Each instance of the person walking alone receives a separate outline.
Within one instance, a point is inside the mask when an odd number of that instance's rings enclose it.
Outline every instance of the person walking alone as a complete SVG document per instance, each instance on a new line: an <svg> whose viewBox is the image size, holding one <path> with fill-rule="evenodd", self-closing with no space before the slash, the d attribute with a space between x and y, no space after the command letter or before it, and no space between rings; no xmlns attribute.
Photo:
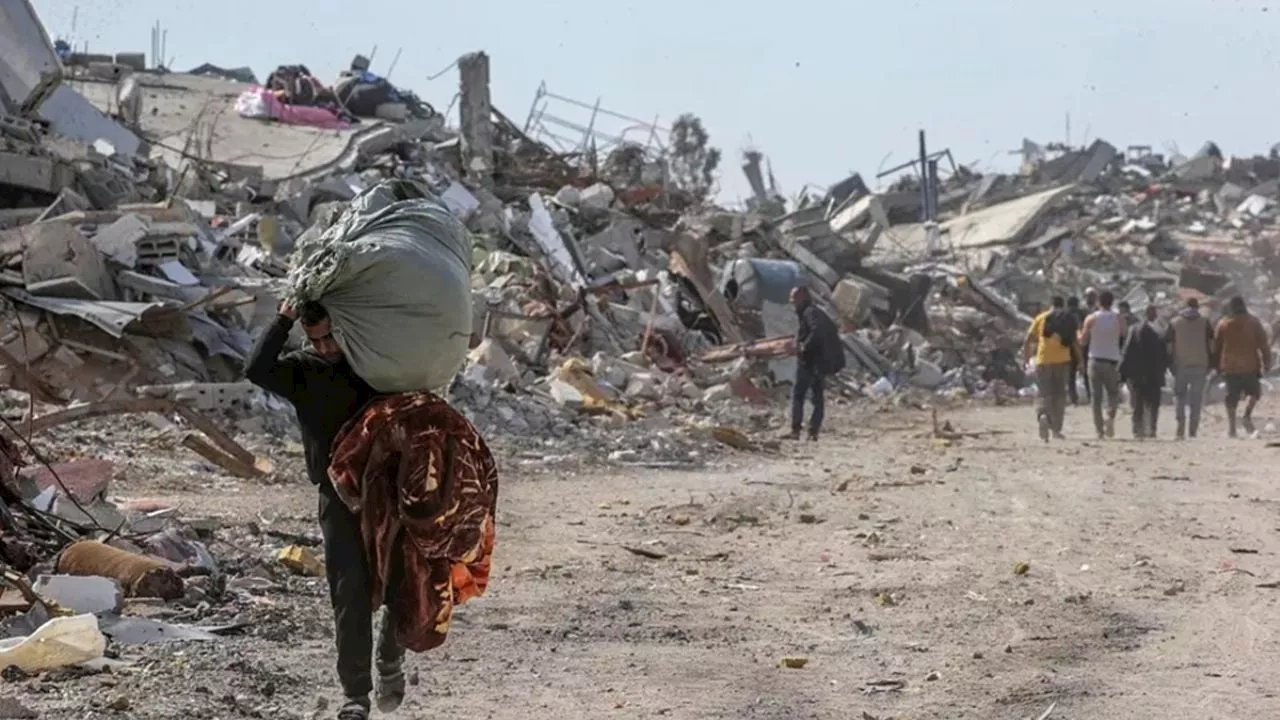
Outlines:
<svg viewBox="0 0 1280 720"><path fill-rule="evenodd" d="M1253 434L1252 412L1261 395L1261 376L1270 367L1272 358L1268 339L1262 323L1247 310L1244 299L1235 295L1229 302L1227 314L1219 321L1215 332L1214 349L1218 357L1218 369L1223 375L1227 390L1225 403L1228 414L1228 437L1237 437L1237 410L1241 398L1248 398L1241 422L1247 434Z"/></svg>
<svg viewBox="0 0 1280 720"><path fill-rule="evenodd" d="M807 288L797 286L791 291L790 300L797 313L798 329L794 342L797 359L796 379L792 389L792 415L789 439L798 440L801 436L806 395L811 396L813 407L808 434L809 441L817 441L825 413L824 387L827 377L845 368L844 348L836 325L813 301Z"/></svg>
<svg viewBox="0 0 1280 720"><path fill-rule="evenodd" d="M1200 422L1207 379L1211 367L1213 352L1213 328L1208 318L1201 314L1198 300L1194 297L1187 300L1185 307L1172 322L1167 333L1167 341L1174 381L1176 429L1176 439L1196 438Z"/></svg>
<svg viewBox="0 0 1280 720"><path fill-rule="evenodd" d="M1075 339L1077 328L1074 319L1067 311L1063 297L1057 296L1051 300L1051 307L1034 319L1024 339L1022 355L1024 364L1034 356L1036 363L1036 378L1038 393L1036 412L1039 435L1042 441L1048 442L1051 435L1056 439L1062 439L1072 361L1079 354Z"/></svg>
<svg viewBox="0 0 1280 720"><path fill-rule="evenodd" d="M1136 439L1155 438L1159 407L1168 361L1167 347L1164 338L1155 325L1159 310L1153 305L1148 305L1145 312L1145 319L1130 329L1123 350L1123 359L1119 368L1121 379L1127 383L1131 397L1133 433Z"/></svg>
<svg viewBox="0 0 1280 720"><path fill-rule="evenodd" d="M1080 333L1080 344L1089 346L1087 368L1092 396L1092 408L1095 428L1098 438L1114 437L1114 424L1120 401L1119 365L1122 359L1121 347L1127 329L1123 317L1112 309L1115 296L1109 291L1103 291L1099 296L1099 309L1088 316ZM1107 412L1104 419L1103 408L1104 397L1107 405Z"/></svg>

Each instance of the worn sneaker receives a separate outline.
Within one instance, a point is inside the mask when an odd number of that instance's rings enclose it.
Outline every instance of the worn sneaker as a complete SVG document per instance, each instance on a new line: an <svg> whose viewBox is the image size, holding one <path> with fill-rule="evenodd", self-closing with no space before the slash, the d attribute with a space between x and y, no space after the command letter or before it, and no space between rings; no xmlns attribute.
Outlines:
<svg viewBox="0 0 1280 720"><path fill-rule="evenodd" d="M1050 438L1050 431L1048 419L1045 415L1042 414L1037 416L1039 437L1042 441L1047 443Z"/></svg>
<svg viewBox="0 0 1280 720"><path fill-rule="evenodd" d="M1108 417L1105 423L1105 433L1108 438L1114 438L1115 434L1115 417Z"/></svg>
<svg viewBox="0 0 1280 720"><path fill-rule="evenodd" d="M375 687L375 697L378 710L383 713L390 713L395 711L404 700L406 692L406 681L402 665L380 666Z"/></svg>
<svg viewBox="0 0 1280 720"><path fill-rule="evenodd" d="M356 698L354 699L348 699L339 710L336 716L337 720L369 720L370 714L370 706L368 698Z"/></svg>
<svg viewBox="0 0 1280 720"><path fill-rule="evenodd" d="M798 429L786 432L782 435L782 439L787 440L797 441L801 439L801 431Z"/></svg>
<svg viewBox="0 0 1280 720"><path fill-rule="evenodd" d="M1241 423L1246 435L1252 436L1256 434L1256 430L1253 422L1251 416L1246 415L1241 418Z"/></svg>

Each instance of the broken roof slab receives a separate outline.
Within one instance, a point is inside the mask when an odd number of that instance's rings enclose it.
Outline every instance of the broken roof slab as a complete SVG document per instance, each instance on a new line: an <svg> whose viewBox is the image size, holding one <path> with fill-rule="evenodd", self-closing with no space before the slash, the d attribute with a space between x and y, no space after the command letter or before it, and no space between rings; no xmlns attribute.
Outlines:
<svg viewBox="0 0 1280 720"><path fill-rule="evenodd" d="M134 74L143 92L141 130L149 140L169 147L155 150L170 166L180 167L182 160L180 151L194 133L191 152L208 161L243 166L262 166L265 179L278 180L310 173L338 162L360 139L386 124L378 120L364 120L348 129L330 130L268 122L240 117L234 107L236 97L252 86L219 78L175 73L160 75ZM104 112L110 112L115 103L116 84L85 79L64 80Z"/></svg>
<svg viewBox="0 0 1280 720"><path fill-rule="evenodd" d="M1076 186L1072 184L1058 187L988 207L947 221L938 225L942 247L954 251L964 251L1016 242L1038 221L1045 211L1073 190ZM896 225L888 229L877 244L873 259L884 262L907 261L928 256L926 224Z"/></svg>

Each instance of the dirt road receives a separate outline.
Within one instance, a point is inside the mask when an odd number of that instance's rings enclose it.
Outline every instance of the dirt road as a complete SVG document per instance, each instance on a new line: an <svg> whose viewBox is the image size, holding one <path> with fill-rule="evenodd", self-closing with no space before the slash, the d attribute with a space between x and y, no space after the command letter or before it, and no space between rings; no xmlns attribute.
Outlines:
<svg viewBox="0 0 1280 720"><path fill-rule="evenodd" d="M1264 718L1280 712L1274 673L1280 665L1280 590L1277 558L1280 497L1272 469L1279 451L1258 440L1226 441L1220 418L1210 417L1198 441L1088 441L1085 410L1070 411L1067 441L1044 447L1035 439L1027 407L954 411L943 416L970 436L946 445L930 438L928 416L911 410L849 420L818 445L787 446L778 454L737 452L714 472L595 474L533 471L509 461L504 471L496 573L490 594L462 610L444 650L411 660L418 683L398 717L541 718L911 718L1035 719L1054 706L1050 719ZM328 611L321 579L293 579L277 590L256 590L241 614L254 622L247 635L205 643L121 649L131 668L109 675L58 674L0 685L4 692L49 718L328 718L335 702ZM143 476L137 465L115 492L181 500L185 514L219 514L228 528L218 536L236 545L235 526L268 515L273 526L309 530L315 491L302 483L268 487L229 479ZM784 655L808 658L802 670L778 667ZM247 559L231 572L255 572Z"/></svg>

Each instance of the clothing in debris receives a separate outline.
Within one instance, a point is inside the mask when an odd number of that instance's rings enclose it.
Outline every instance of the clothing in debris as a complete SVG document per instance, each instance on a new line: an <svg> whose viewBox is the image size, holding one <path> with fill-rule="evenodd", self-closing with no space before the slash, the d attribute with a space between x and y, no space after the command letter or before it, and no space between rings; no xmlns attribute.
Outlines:
<svg viewBox="0 0 1280 720"><path fill-rule="evenodd" d="M318 515L324 541L326 573L334 612L338 678L348 699L366 698L373 689L370 662L372 651L372 606L368 595L369 575L359 519L341 502L328 478L331 448L339 432L377 393L354 372L345 360L333 363L308 350L280 355L294 321L281 315L263 332L246 363L245 377L258 386L291 402L299 420L308 478L320 487ZM396 657L400 651L393 634L384 633L377 648L380 661Z"/></svg>
<svg viewBox="0 0 1280 720"><path fill-rule="evenodd" d="M371 602L381 602L390 590L398 640L406 649L422 652L445 642L453 607L486 592L494 543L498 477L495 462L485 442L467 419L440 398L426 391L379 397L345 428L334 445L330 476L341 500L358 516L371 571L367 591ZM394 567L403 572L403 581L393 588L388 584Z"/></svg>
<svg viewBox="0 0 1280 720"><path fill-rule="evenodd" d="M1196 436L1199 428L1208 373L1213 363L1213 329L1209 320L1200 313L1198 307L1190 306L1183 309L1171 323L1167 333L1171 367L1174 377L1175 413L1178 437Z"/></svg>
<svg viewBox="0 0 1280 720"><path fill-rule="evenodd" d="M1124 344L1124 355L1119 369L1122 380L1127 383L1130 391L1133 416L1133 431L1135 437L1155 437L1159 405L1166 371L1168 367L1168 353L1164 337L1151 321L1143 321L1130 329Z"/></svg>
<svg viewBox="0 0 1280 720"><path fill-rule="evenodd" d="M267 77L266 88L270 90L285 104L304 106L320 106L333 105L336 99L332 91L325 84L315 77L305 65L281 65Z"/></svg>
<svg viewBox="0 0 1280 720"><path fill-rule="evenodd" d="M799 435L803 424L805 397L811 398L813 408L809 425L810 437L816 439L825 417L825 385L827 377L842 370L845 365L844 349L837 327L830 317L810 300L806 300L796 308L798 320L798 330L795 340L798 362L795 382L792 389L792 408L791 429L793 435Z"/></svg>

